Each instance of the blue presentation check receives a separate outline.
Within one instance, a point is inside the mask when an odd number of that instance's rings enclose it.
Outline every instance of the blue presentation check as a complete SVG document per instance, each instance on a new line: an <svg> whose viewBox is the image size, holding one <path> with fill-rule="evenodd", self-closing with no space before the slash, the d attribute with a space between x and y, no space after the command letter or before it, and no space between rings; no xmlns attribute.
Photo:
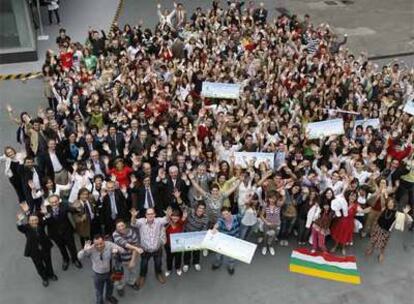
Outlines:
<svg viewBox="0 0 414 304"><path fill-rule="evenodd" d="M206 235L202 243L202 247L230 257L245 263L250 264L258 244L251 243L219 232L213 233L210 229Z"/></svg>
<svg viewBox="0 0 414 304"><path fill-rule="evenodd" d="M198 250L202 249L201 244L205 237L207 232L205 231L197 231L199 232L195 232L175 233L170 235L171 252L178 252Z"/></svg>

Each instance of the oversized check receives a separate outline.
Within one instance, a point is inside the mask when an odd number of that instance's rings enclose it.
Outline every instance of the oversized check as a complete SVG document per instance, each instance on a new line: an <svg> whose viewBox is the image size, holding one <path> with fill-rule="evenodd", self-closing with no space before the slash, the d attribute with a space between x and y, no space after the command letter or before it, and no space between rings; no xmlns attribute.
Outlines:
<svg viewBox="0 0 414 304"><path fill-rule="evenodd" d="M377 118L374 119L358 120L355 121L354 126L354 131L357 126L362 126L363 130L365 131L368 126L370 126L375 129L380 129L381 127L380 122L381 121Z"/></svg>
<svg viewBox="0 0 414 304"><path fill-rule="evenodd" d="M409 114L414 115L414 96L412 96L410 100L409 98L405 105L403 109L403 111Z"/></svg>
<svg viewBox="0 0 414 304"><path fill-rule="evenodd" d="M174 233L170 235L170 238L171 252L175 252L190 251L204 249L200 246L205 237L207 232L205 231L198 231L196 232Z"/></svg>
<svg viewBox="0 0 414 304"><path fill-rule="evenodd" d="M221 83L207 82L203 82L202 87L201 96L206 97L214 98L233 99L238 99L240 95L240 89L241 85L239 84Z"/></svg>
<svg viewBox="0 0 414 304"><path fill-rule="evenodd" d="M274 162L275 154L273 153L251 152L235 152L234 154L235 160L235 164L240 166L244 168L248 167L248 165L252 160L254 163L254 167L257 168L259 167L260 163L264 162L267 163L269 169L274 169Z"/></svg>
<svg viewBox="0 0 414 304"><path fill-rule="evenodd" d="M219 232L213 233L210 229L206 235L202 243L202 247L230 257L245 263L250 264L255 252L257 245Z"/></svg>
<svg viewBox="0 0 414 304"><path fill-rule="evenodd" d="M344 124L343 119L331 119L333 120L328 120L310 123L307 125L306 130L308 134L308 138L310 139L314 139L333 135L339 135L344 134Z"/></svg>

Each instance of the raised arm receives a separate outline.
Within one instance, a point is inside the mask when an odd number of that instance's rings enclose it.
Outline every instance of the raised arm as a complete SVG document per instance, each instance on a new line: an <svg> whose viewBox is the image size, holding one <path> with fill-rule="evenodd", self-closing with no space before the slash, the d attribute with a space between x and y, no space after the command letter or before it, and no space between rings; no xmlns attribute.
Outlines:
<svg viewBox="0 0 414 304"><path fill-rule="evenodd" d="M207 192L194 180L194 176L191 172L188 176L192 184L196 190L200 193L201 193L202 196L206 196L207 194Z"/></svg>

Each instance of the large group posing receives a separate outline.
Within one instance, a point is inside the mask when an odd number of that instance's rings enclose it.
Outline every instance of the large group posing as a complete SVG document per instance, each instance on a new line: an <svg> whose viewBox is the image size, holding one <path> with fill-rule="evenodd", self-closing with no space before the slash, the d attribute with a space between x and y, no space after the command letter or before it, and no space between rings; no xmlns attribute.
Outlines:
<svg viewBox="0 0 414 304"><path fill-rule="evenodd" d="M412 153L414 117L402 110L407 97L413 93L414 71L395 62L380 69L363 54L356 57L345 48L346 36L340 40L327 24L314 25L309 16L281 15L271 21L262 3L230 1L225 5L213 0L212 7L188 14L182 4L175 4L171 12L158 6L159 22L154 31L138 25L113 26L109 32L90 29L86 44L74 43L63 28L57 38L58 52L48 50L43 68L44 93L49 105L33 115L26 112L18 114L8 105L9 117L18 124L17 137L19 148L9 146L4 149L5 172L16 192L21 210L17 216L18 229L27 237L25 256L31 257L45 287L56 278L51 261L51 249L54 242L61 252L64 271L72 264L80 269L86 256L92 260L97 303L117 303L113 293L114 284L119 296L124 296L125 285L137 290L144 286L149 260L153 257L156 277L162 284L173 272L180 276L191 268L201 271L201 258L209 253L205 251L171 253L170 235L174 233L212 230L259 243L259 254L275 256L277 246L307 246L310 240L312 251L338 251L344 255L353 244L357 230L362 238L370 236L366 252L368 256L378 249L380 263L393 227L409 220L414 201ZM335 118L343 118L345 134L309 140L305 131L307 123ZM203 81L241 84L239 99L213 99L200 96ZM249 161L242 165L235 163L236 152L274 152L274 163ZM217 253L212 266L213 271L225 263L229 274L234 274L235 260ZM380 126L355 126L355 120L364 120L379 117ZM123 266L123 279L115 280L114 265ZM161 269L164 254L167 271ZM78 239L83 249L77 250Z"/></svg>

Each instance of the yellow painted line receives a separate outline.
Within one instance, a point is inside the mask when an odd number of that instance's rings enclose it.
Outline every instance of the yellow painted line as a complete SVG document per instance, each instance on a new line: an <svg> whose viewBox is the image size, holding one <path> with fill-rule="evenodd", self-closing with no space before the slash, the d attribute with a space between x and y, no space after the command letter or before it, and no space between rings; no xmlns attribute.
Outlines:
<svg viewBox="0 0 414 304"><path fill-rule="evenodd" d="M40 72L32 72L30 73L26 73L12 74L0 75L0 80L24 80L31 79L35 78L42 77L42 73Z"/></svg>
<svg viewBox="0 0 414 304"><path fill-rule="evenodd" d="M306 267L295 265L289 265L289 270L292 272L298 273L306 275L320 278L330 280L358 285L361 284L361 280L359 276L355 276L335 273L319 270L314 269Z"/></svg>

